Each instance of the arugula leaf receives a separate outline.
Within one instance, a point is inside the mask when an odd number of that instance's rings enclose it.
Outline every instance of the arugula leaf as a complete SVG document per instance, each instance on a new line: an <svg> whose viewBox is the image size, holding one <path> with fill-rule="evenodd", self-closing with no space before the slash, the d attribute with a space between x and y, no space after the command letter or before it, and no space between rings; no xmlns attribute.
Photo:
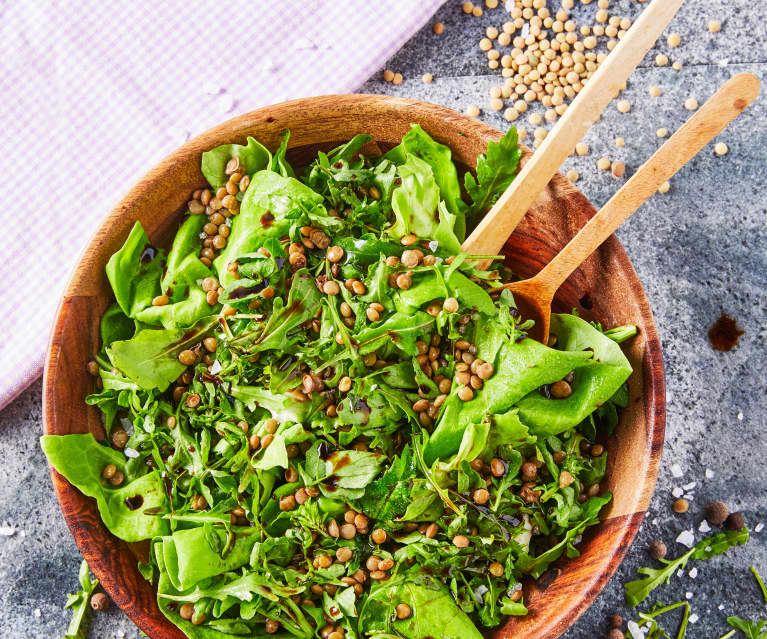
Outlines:
<svg viewBox="0 0 767 639"><path fill-rule="evenodd" d="M637 571L646 577L624 584L626 605L633 608L646 599L653 590L664 583L668 583L673 575L679 570L684 569L690 559L704 560L723 553L730 548L744 544L748 541L749 535L748 529L744 528L738 531L730 531L719 533L703 539L687 552L678 558L669 560L663 559L658 560L665 565L659 569L640 567Z"/></svg>
<svg viewBox="0 0 767 639"><path fill-rule="evenodd" d="M493 205L495 201L506 189L516 175L522 153L518 145L518 135L515 127L511 127L498 142L489 142L486 155L481 153L477 158L476 171L476 178L468 171L465 176L464 185L467 192L473 201L467 216L470 221L476 221L478 215L482 215Z"/></svg>
<svg viewBox="0 0 767 639"><path fill-rule="evenodd" d="M391 464L382 477L373 481L366 487L365 494L360 501L360 505L367 516L384 521L389 521L404 513L407 509L410 502L410 480L414 477L416 470L416 464L411 447L407 445L398 457Z"/></svg>
<svg viewBox="0 0 767 639"><path fill-rule="evenodd" d="M734 616L727 617L727 623L734 628L741 631L749 639L767 639L767 620L753 621L755 620L747 620Z"/></svg>
<svg viewBox="0 0 767 639"><path fill-rule="evenodd" d="M767 606L767 588L758 572L754 566L750 566L749 570L752 574L757 582L758 585L762 593L765 604Z"/></svg>
<svg viewBox="0 0 767 639"><path fill-rule="evenodd" d="M91 580L87 562L83 560L80 566L79 575L79 579L82 590L74 594L69 594L65 607L73 609L73 616L68 627L67 633L63 639L85 639L86 633L86 625L90 608L89 604L91 597L99 583L98 580Z"/></svg>

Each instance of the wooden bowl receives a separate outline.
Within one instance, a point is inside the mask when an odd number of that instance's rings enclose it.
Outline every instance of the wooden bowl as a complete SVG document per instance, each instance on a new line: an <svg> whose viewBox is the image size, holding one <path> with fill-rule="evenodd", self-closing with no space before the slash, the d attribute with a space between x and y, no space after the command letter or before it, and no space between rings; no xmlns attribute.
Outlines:
<svg viewBox="0 0 767 639"><path fill-rule="evenodd" d="M108 257L120 247L137 219L157 246L168 246L191 192L205 184L199 168L201 152L224 143L242 143L249 134L274 150L284 129L291 129L289 159L296 166L307 165L320 149L328 150L358 133L371 133L383 150L397 144L415 121L437 140L450 146L461 168L474 168L477 153L485 153L488 141L500 138L500 132L476 120L439 106L393 97L350 95L309 98L268 107L234 118L186 143L145 176L104 220L85 251L61 301L50 342L44 373L44 428L46 435L93 432L97 438L105 437L98 409L83 403L93 386L85 365L99 349L99 319L113 297L104 270ZM608 486L615 498L603 514L604 521L585 534L580 558L559 563L561 572L548 588L530 582L525 589L530 615L511 619L489 634L494 638L553 639L565 631L592 602L618 567L639 528L655 487L664 434L665 396L661 349L651 311L640 281L619 241L613 236L562 286L554 306L561 312L576 309L585 319L597 319L608 327L632 322L641 330L625 349L635 371L629 380L630 403L607 446L609 453ZM139 575L135 558L147 553L148 544L129 544L113 537L100 520L95 501L85 497L52 468L52 481L63 513L81 553L109 595L145 633L155 639L183 639L183 633L166 620L157 607L154 588ZM533 276L596 212L588 200L566 179L557 174L505 246L508 265L520 276Z"/></svg>

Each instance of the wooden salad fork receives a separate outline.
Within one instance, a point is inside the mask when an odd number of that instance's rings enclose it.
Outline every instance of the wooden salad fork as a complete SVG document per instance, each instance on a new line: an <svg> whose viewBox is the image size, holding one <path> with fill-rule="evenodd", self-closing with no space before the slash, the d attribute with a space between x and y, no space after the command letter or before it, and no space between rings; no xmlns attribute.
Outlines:
<svg viewBox="0 0 767 639"><path fill-rule="evenodd" d="M753 102L759 93L760 84L758 78L752 74L742 73L729 80L662 146L651 157L575 236L550 263L535 276L527 280L505 284L503 288L511 291L523 317L535 320L535 326L530 332L530 336L544 343L548 342L552 300L557 290L579 265L668 180Z"/></svg>

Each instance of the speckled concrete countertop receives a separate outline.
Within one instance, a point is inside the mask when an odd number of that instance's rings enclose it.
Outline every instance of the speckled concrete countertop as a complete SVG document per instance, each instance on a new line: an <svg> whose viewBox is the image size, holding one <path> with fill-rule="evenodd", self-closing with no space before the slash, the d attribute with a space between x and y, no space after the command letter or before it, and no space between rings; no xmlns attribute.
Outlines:
<svg viewBox="0 0 767 639"><path fill-rule="evenodd" d="M719 138L729 146L729 154L719 158L710 146L675 177L669 193L655 197L618 232L639 274L651 302L663 344L668 388L667 439L656 493L641 531L620 569L587 613L562 637L576 639L605 636L609 614L628 614L622 604L622 582L633 578L637 567L651 563L645 549L655 538L665 540L673 557L685 549L673 541L684 528L697 531L707 501L721 498L734 510L743 510L750 529L767 520L767 240L767 101L764 90L760 99ZM623 97L632 103L630 114L620 114L613 104L585 138L591 149L587 156L570 158L564 167L580 172L579 188L599 207L623 182L596 168L596 160L603 156L626 162L628 176L661 144L654 132L661 126L673 131L689 116L682 103L692 95L701 103L736 72L749 71L767 81L767 31L764 0L688 0L668 30L681 34L682 46L672 50L663 41L658 50L683 63L681 71L653 65L654 50L631 79ZM67 593L76 590L80 556L58 509L38 440L41 430L40 385L39 381L0 414L0 455L4 468L0 491L0 525L5 526L0 540L0 634L4 638L48 639L64 635L70 614L63 609ZM407 96L462 110L477 103L484 121L505 131L509 123L489 108L489 88L503 83L476 45L489 25L500 27L504 20L503 8L487 11L480 19L463 15L459 0L449 0L433 20L445 23L445 32L437 37L428 25L386 65L406 78L400 86L384 83L377 74L360 91ZM767 617L761 595L747 568L754 564L767 577L767 532L754 533L748 545L699 565L697 577L681 576L652 594L667 604L688 597L699 620L689 628L687 637L719 637L726 631L725 616ZM745 332L738 348L728 354L712 351L706 331L723 310L736 318ZM94 617L89 637L139 637L139 630L115 607ZM675 490L694 482L690 511L680 516L671 510ZM634 0L611 0L611 13L636 17L643 6ZM578 23L593 24L596 1L585 7L577 0L573 13ZM712 36L705 27L709 18L722 21L722 32ZM662 97L650 98L648 86L661 86ZM420 81L425 72L435 76L431 85ZM516 124L532 133L532 127L522 118ZM622 149L613 144L618 135L627 141Z"/></svg>

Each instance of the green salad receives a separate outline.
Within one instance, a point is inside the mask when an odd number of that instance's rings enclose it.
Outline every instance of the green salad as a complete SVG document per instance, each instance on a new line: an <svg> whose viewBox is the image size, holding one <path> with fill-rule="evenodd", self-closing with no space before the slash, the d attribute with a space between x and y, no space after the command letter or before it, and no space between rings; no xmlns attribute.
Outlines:
<svg viewBox="0 0 767 639"><path fill-rule="evenodd" d="M160 610L191 639L244 637L470 639L501 623L505 615L526 615L523 580L540 578L561 557L576 557L584 533L612 497L601 486L608 462L604 445L629 397L625 382L633 370L618 344L637 333L632 325L605 330L572 314L554 314L547 346L526 337L531 325L516 309L512 295L499 287L512 276L498 259L490 270L479 270L477 257L461 253L462 239L516 175L521 153L514 128L478 158L476 172L460 177L449 150L415 124L398 145L381 156L369 135L358 135L298 172L286 160L289 133L273 153L253 138L202 153L201 168L209 187L195 191L170 248L155 248L138 222L105 269L116 299L101 318L101 350L88 365L96 389L85 401L101 410L107 439L99 442L91 433L41 438L48 461L78 489L96 500L103 522L114 535L129 542L151 540L151 554L138 568L156 587Z"/></svg>

